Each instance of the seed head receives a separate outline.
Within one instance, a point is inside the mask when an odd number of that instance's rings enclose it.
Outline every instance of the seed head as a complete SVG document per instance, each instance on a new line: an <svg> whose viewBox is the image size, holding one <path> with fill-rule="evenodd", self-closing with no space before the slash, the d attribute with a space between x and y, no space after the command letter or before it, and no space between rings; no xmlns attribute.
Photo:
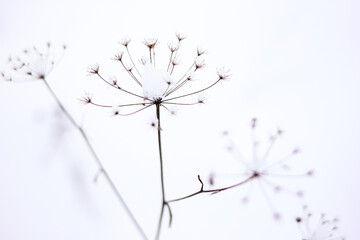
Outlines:
<svg viewBox="0 0 360 240"><path fill-rule="evenodd" d="M90 74L98 74L99 72L99 64L96 64L88 68L89 75Z"/></svg>
<svg viewBox="0 0 360 240"><path fill-rule="evenodd" d="M176 33L176 36L179 42L180 42L186 38L186 35L181 33Z"/></svg>
<svg viewBox="0 0 360 240"><path fill-rule="evenodd" d="M171 43L168 43L169 50L173 53L174 52L178 50L180 46L179 44L173 42L169 42Z"/></svg>
<svg viewBox="0 0 360 240"><path fill-rule="evenodd" d="M223 67L221 69L220 67L217 71L217 74L220 80L227 80L230 76L229 72L231 71Z"/></svg>
<svg viewBox="0 0 360 240"><path fill-rule="evenodd" d="M126 37L122 39L119 43L124 46L127 47L128 47L129 42L130 44L131 39Z"/></svg>
<svg viewBox="0 0 360 240"><path fill-rule="evenodd" d="M92 94L90 94L87 92L85 92L84 96L80 99L79 99L82 103L87 104L91 103L92 101Z"/></svg>
<svg viewBox="0 0 360 240"><path fill-rule="evenodd" d="M115 54L113 58L113 60L116 60L121 62L123 57L124 53L123 51L120 52Z"/></svg>
<svg viewBox="0 0 360 240"><path fill-rule="evenodd" d="M202 49L198 47L197 50L197 56L201 56L201 55L205 54L205 51Z"/></svg>
<svg viewBox="0 0 360 240"><path fill-rule="evenodd" d="M147 38L149 39L145 39L143 43L150 49L156 48L155 47L158 43L158 39L156 38Z"/></svg>
<svg viewBox="0 0 360 240"><path fill-rule="evenodd" d="M117 85L117 77L115 76L110 76L109 78L111 83L114 85Z"/></svg>
<svg viewBox="0 0 360 240"><path fill-rule="evenodd" d="M201 59L202 58L197 58L195 61L195 71L199 69L203 69L204 68L206 64L205 65L205 60Z"/></svg>

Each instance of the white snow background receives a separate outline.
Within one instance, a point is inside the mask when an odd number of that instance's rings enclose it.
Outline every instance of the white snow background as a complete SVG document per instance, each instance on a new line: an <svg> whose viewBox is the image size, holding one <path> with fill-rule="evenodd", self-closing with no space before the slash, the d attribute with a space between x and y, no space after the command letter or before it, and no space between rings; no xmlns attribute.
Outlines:
<svg viewBox="0 0 360 240"><path fill-rule="evenodd" d="M120 64L110 59L117 52L124 49L118 42L125 36L133 38L129 46L136 60L148 52L142 42L144 38L155 37L159 39L157 65L166 68L169 55L166 43L176 40L174 33L181 32L187 35L179 51L181 64L175 73L179 74L190 65L198 45L206 50L206 67L199 75L197 81L184 87L195 90L216 80L216 68L225 66L231 69L231 80L222 82L206 93L206 105L178 107L176 117L162 111L165 184L167 198L176 198L199 190L198 173L204 181L210 172L242 172L239 163L226 150L220 133L228 129L241 152L251 153L250 119L257 116L259 122L258 136L265 143L271 133L280 127L285 132L275 149L280 153L286 153L299 146L301 152L290 165L295 172L315 168L315 176L309 179L285 178L278 181L297 191L298 185L306 193L302 199L284 194L272 194L272 189L267 189L274 205L282 215L281 221L274 221L270 208L260 192L253 192L247 205L240 202L246 191L241 187L210 196L205 194L171 205L174 217L172 227L167 227L168 216L166 212L160 239L236 239L257 240L270 239L283 240L302 239L294 218L302 213L302 205L307 203L315 215L323 213L340 218L339 233L351 240L360 239L360 189L358 185L360 165L360 47L359 18L360 2L355 0L251 1L161 1L157 0L111 1L0 0L0 71L5 68L8 57L34 45L44 44L49 41L55 44L66 44L68 48L63 59L49 76L48 81L78 123L82 123L105 166L150 239L154 238L161 205L161 193L156 132L150 126L156 111L152 108L129 117L113 117L110 111L80 104L78 100L87 91L94 94L93 101L112 105L131 102L132 98L109 87L95 76L88 76L87 68L98 62L105 77L115 75L124 86L138 87L121 68ZM0 240L141 239L131 222L104 179L100 177L96 185L93 180L98 170L78 132L69 124L40 80L18 83L0 82Z"/></svg>

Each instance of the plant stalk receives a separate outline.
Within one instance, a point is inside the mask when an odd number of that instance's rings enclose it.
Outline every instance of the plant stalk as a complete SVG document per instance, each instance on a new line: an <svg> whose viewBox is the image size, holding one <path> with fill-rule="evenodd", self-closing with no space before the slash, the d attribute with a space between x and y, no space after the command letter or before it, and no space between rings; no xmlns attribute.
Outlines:
<svg viewBox="0 0 360 240"><path fill-rule="evenodd" d="M162 204L161 211L158 224L158 227L155 239L158 240L160 237L161 228L165 205L166 205L165 194L164 182L163 165L162 152L161 133L160 113L160 104L156 104L156 114L158 125L157 123L158 142L159 149L160 167L161 179L162 199Z"/></svg>
<svg viewBox="0 0 360 240"><path fill-rule="evenodd" d="M138 222L128 206L118 190L117 189L114 183L108 173L105 169L100 159L99 158L90 142L88 137L85 132L83 128L76 123L74 119L66 109L61 102L50 86L45 78L43 78L43 81L51 94L56 101L58 105L62 111L70 121L75 128L79 131L85 142L88 148L96 162L100 170L103 174L108 183L127 213L133 223L143 239L147 240L148 239L145 233Z"/></svg>

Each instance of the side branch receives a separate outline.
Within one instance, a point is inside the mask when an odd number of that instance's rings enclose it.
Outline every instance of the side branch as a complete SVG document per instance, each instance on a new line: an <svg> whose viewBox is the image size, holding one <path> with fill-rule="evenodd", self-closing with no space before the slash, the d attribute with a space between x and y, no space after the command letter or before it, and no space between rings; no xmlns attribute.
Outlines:
<svg viewBox="0 0 360 240"><path fill-rule="evenodd" d="M258 176L254 175L253 175L243 181L233 185L227 187L215 189L209 190L204 190L204 185L199 175L198 174L198 179L201 184L201 187L199 191L193 193L183 197L171 200L168 200L167 203L175 202L187 199L203 193L208 193L215 194L229 189L237 187L244 184L248 182L254 178Z"/></svg>

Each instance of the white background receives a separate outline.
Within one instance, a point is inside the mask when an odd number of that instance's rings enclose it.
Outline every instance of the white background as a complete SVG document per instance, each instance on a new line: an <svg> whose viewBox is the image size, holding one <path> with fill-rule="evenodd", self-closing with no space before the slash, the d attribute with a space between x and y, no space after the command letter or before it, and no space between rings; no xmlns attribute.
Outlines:
<svg viewBox="0 0 360 240"><path fill-rule="evenodd" d="M117 43L126 35L133 39L131 45L137 60L147 50L141 43L145 37L159 37L159 63L168 57L166 42L175 40L174 33L183 32L188 36L180 50L184 69L190 63L198 45L205 49L207 66L198 82L188 86L188 91L216 80L216 67L225 66L231 69L231 80L223 82L206 93L207 105L179 107L177 117L163 113L163 139L166 194L168 198L175 198L198 190L197 173L205 180L210 172L223 172L241 173L240 164L225 149L221 135L222 131L229 130L239 149L245 153L251 152L250 119L256 116L259 120L258 137L265 143L270 133L281 127L285 132L276 148L280 155L290 151L296 146L302 150L290 165L295 173L314 168L316 173L312 178L279 178L277 182L295 190L299 187L305 191L305 197L301 199L285 194L270 194L272 203L282 215L282 221L273 221L271 210L262 194L254 192L245 206L240 202L246 192L242 187L211 196L202 195L172 205L174 217L173 226L169 229L166 225L168 218L166 212L161 239L245 239L249 240L272 239L302 239L293 217L302 213L302 204L308 204L316 216L323 212L340 218L339 233L350 239L360 239L360 189L358 185L360 147L359 10L359 2L343 0L283 1L110 1L42 1L0 0L0 70L5 69L8 56L19 53L25 48L50 41L54 44L67 44L68 48L63 60L49 76L49 82L76 120L84 126L104 164L150 239L154 239L161 203L161 194L156 133L149 125L154 117L154 108L126 118L112 117L110 111L80 105L78 100L86 90L94 94L94 100L111 105L134 100L108 87L95 77L87 75L87 67L99 62L105 77L116 74L125 84L131 84L130 79L110 57L122 47ZM40 81L21 83L0 82L0 239L141 239L104 179L100 177L97 185L93 181L97 168L81 138L58 110L56 104ZM219 181L229 185L235 181L224 176Z"/></svg>

